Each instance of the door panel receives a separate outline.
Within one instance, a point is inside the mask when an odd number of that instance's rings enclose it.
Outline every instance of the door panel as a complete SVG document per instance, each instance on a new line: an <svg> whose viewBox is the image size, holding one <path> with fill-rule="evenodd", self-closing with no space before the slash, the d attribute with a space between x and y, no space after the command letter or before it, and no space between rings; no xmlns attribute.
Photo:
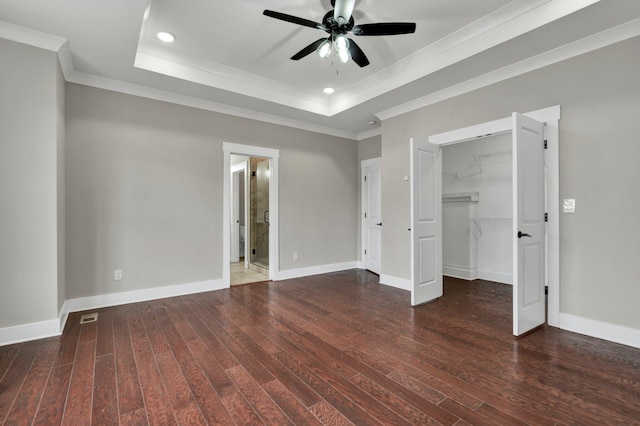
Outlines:
<svg viewBox="0 0 640 426"><path fill-rule="evenodd" d="M381 206L381 168L380 161L376 161L367 165L364 170L365 179L364 183L365 201L364 211L366 215L365 222L365 242L364 247L365 251L364 258L365 268L377 274L381 273L381 229L382 225Z"/></svg>
<svg viewBox="0 0 640 426"><path fill-rule="evenodd" d="M544 125L528 117L514 112L513 117L513 191L513 240L513 276L514 280L513 293L513 334L517 336L529 331L545 322L546 303L544 290L545 284L545 247L544 192Z"/></svg>
<svg viewBox="0 0 640 426"><path fill-rule="evenodd" d="M442 296L443 292L442 275L442 195L441 156L440 147L423 140L412 139L410 143L411 151L411 230L412 245L411 256L412 280L412 305L414 306L431 301Z"/></svg>

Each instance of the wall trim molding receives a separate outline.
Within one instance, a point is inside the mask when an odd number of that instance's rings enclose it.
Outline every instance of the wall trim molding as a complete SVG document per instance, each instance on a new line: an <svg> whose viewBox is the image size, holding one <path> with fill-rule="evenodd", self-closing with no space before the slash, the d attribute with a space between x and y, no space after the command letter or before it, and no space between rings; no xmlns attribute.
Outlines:
<svg viewBox="0 0 640 426"><path fill-rule="evenodd" d="M68 313L86 310L146 301L198 293L217 290L225 288L221 280L211 280L199 282L158 287L124 292L77 298L67 300L64 308Z"/></svg>
<svg viewBox="0 0 640 426"><path fill-rule="evenodd" d="M273 281L278 281L309 276L354 269L359 269L359 261L353 261L351 262L347 262L315 266L303 268L278 271Z"/></svg>
<svg viewBox="0 0 640 426"><path fill-rule="evenodd" d="M478 270L477 278L480 279L500 283L509 285L513 285L513 281L512 274L483 270Z"/></svg>
<svg viewBox="0 0 640 426"><path fill-rule="evenodd" d="M45 321L9 327L0 328L0 346L52 337L61 335L67 320L69 313L80 311L152 300L224 289L222 279L213 280L130 291L70 299L65 301L58 318Z"/></svg>
<svg viewBox="0 0 640 426"><path fill-rule="evenodd" d="M410 291L412 290L413 284L411 280L392 276L383 274L381 274L379 283L381 284L400 289Z"/></svg>
<svg viewBox="0 0 640 426"><path fill-rule="evenodd" d="M632 38L640 35L640 19L636 19L559 47L515 63L442 89L419 98L377 113L376 117L383 121L407 113L489 86L582 55Z"/></svg>
<svg viewBox="0 0 640 426"><path fill-rule="evenodd" d="M451 277L465 280L470 281L474 280L478 278L478 272L477 267L464 267L456 265L449 265L443 264L443 275Z"/></svg>
<svg viewBox="0 0 640 426"><path fill-rule="evenodd" d="M565 313L559 313L558 327L564 330L629 346L640 349L640 330L624 326L603 322Z"/></svg>
<svg viewBox="0 0 640 426"><path fill-rule="evenodd" d="M0 21L0 37L58 53L58 58L67 82L74 83L195 108L317 133L353 140L360 140L380 134L381 128L374 129L357 134L332 128L215 102L177 94L141 85L119 81L76 71L73 66L69 45L67 40ZM636 19L524 60L426 95L422 97L374 114L381 120L384 120L420 109L439 102L525 74L640 35L640 19Z"/></svg>
<svg viewBox="0 0 640 426"><path fill-rule="evenodd" d="M33 323L26 324L2 328L0 328L0 346L3 346L27 341L41 339L58 336L61 334L60 327L61 322L57 317L55 319Z"/></svg>

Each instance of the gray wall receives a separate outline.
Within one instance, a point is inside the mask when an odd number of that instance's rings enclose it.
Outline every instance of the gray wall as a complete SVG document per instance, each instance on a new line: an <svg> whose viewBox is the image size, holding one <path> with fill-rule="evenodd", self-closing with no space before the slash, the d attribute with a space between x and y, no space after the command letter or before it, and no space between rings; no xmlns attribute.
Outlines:
<svg viewBox="0 0 640 426"><path fill-rule="evenodd" d="M60 174L58 150L63 140L63 132L60 128L61 112L58 102L59 77L55 53L0 39L0 55L2 62L0 69L0 201L0 290L0 328L55 319L58 314L59 284L65 273L58 268L58 251L63 249L64 241L59 246L58 231L59 221L58 198L64 196L57 191Z"/></svg>
<svg viewBox="0 0 640 426"><path fill-rule="evenodd" d="M640 181L638 113L640 109L640 80L637 73L640 68L640 39L636 38L382 122L382 151L384 162L383 185L383 212L385 224L383 231L383 274L406 279L410 278L409 211L409 184L401 178L409 173L409 137L420 137L509 116L514 111L526 112L558 104L562 104L562 119L560 123L560 198L577 198L577 212L573 215L560 215L560 275L561 312L638 329L640 325L637 303L640 298L640 288L634 264L640 256L640 200L636 184Z"/></svg>
<svg viewBox="0 0 640 426"><path fill-rule="evenodd" d="M218 279L222 278L222 141L280 149L280 270L287 270L356 260L357 144L353 141L312 133L68 83L66 92L67 172L67 299L117 292ZM113 269L123 269L123 281L113 280ZM293 261L292 253L299 252L299 261Z"/></svg>

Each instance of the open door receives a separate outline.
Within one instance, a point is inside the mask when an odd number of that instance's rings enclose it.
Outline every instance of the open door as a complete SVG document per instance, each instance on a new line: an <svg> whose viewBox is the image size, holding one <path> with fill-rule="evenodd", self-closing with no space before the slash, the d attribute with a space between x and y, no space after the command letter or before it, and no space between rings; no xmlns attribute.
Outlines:
<svg viewBox="0 0 640 426"><path fill-rule="evenodd" d="M413 307L433 300L442 296L443 292L442 261L442 186L441 155L440 146L432 144L424 140L410 139L411 161L411 236L412 240L411 257L412 283L411 302Z"/></svg>
<svg viewBox="0 0 640 426"><path fill-rule="evenodd" d="M513 335L518 336L544 324L546 304L545 299L545 261L544 176L544 124L515 112L512 117L513 125L513 289Z"/></svg>

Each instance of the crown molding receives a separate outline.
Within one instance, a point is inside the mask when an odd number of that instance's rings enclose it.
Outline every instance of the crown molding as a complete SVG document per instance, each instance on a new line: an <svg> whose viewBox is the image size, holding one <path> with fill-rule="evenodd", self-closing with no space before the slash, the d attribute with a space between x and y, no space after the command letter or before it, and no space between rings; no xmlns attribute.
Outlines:
<svg viewBox="0 0 640 426"><path fill-rule="evenodd" d="M381 120L385 120L423 108L509 79L591 52L640 35L640 18L579 40L513 64L430 94L414 100L380 112L375 115Z"/></svg>
<svg viewBox="0 0 640 426"><path fill-rule="evenodd" d="M5 22L0 20L0 37L24 44L56 52L66 81L103 89L181 105L287 127L353 140L361 140L382 134L381 127L360 133L355 133L241 108L130 83L115 80L75 71L71 57L70 47L67 40ZM640 35L640 18L519 62L485 74L414 100L377 113L376 117L381 120L386 120L502 81L632 38Z"/></svg>
<svg viewBox="0 0 640 426"><path fill-rule="evenodd" d="M214 112L258 121L337 137L353 140L357 140L357 135L354 133L287 118L223 104L198 98L191 97L135 84L120 81L74 71L65 79L69 82L141 97Z"/></svg>
<svg viewBox="0 0 640 426"><path fill-rule="evenodd" d="M320 97L315 97L299 88L241 70L198 58L180 57L166 58L162 52L145 45L144 49L139 46L133 65L138 68L210 87L221 89L305 111L329 117L329 108L326 101Z"/></svg>
<svg viewBox="0 0 640 426"><path fill-rule="evenodd" d="M182 54L171 49L161 48L145 40L153 1L150 1L142 23L135 62L135 67L260 99L328 117L331 117L454 64L591 5L602 0L515 0L491 13L385 68L351 85L348 92L328 98L288 84L208 60Z"/></svg>
<svg viewBox="0 0 640 426"><path fill-rule="evenodd" d="M20 26L9 23L4 21L0 21L0 37L8 40L54 52L58 52L62 46L68 41L62 38L44 33Z"/></svg>
<svg viewBox="0 0 640 426"><path fill-rule="evenodd" d="M379 126L375 128L364 132L358 133L356 139L359 141L367 139L373 137L382 135L382 128Z"/></svg>

